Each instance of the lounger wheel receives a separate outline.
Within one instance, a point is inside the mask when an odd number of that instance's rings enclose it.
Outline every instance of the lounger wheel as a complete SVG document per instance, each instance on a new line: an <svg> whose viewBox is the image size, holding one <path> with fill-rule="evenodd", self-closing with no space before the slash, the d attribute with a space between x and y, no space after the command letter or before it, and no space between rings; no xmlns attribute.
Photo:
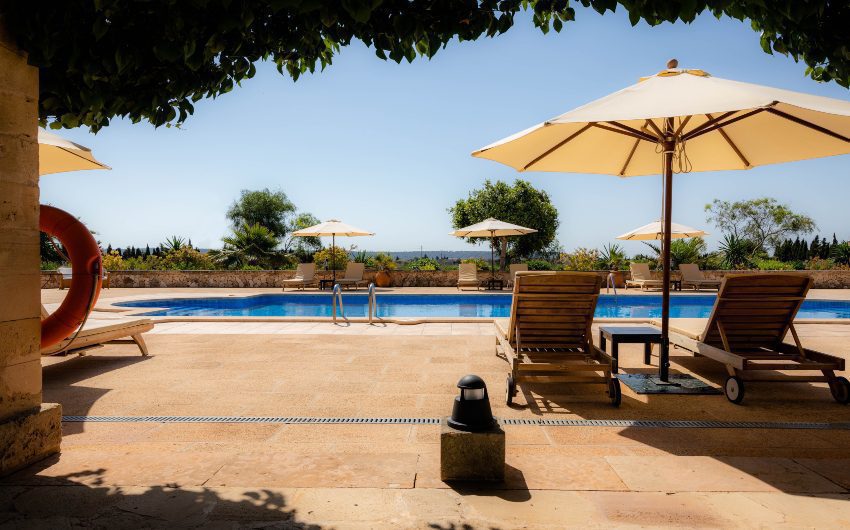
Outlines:
<svg viewBox="0 0 850 530"><path fill-rule="evenodd" d="M619 407L621 403L622 399L621 388L620 382L618 378L614 377L609 382L609 397L611 404L615 407Z"/></svg>
<svg viewBox="0 0 850 530"><path fill-rule="evenodd" d="M508 375L506 381L506 404L509 406L513 405L512 400L516 393L516 384L512 375Z"/></svg>
<svg viewBox="0 0 850 530"><path fill-rule="evenodd" d="M840 404L846 404L850 403L850 382L844 377L836 377L829 385L832 396Z"/></svg>
<svg viewBox="0 0 850 530"><path fill-rule="evenodd" d="M743 401L745 390L744 384L742 379L736 376L731 376L726 379L724 386L725 395L729 401L735 404L739 404Z"/></svg>

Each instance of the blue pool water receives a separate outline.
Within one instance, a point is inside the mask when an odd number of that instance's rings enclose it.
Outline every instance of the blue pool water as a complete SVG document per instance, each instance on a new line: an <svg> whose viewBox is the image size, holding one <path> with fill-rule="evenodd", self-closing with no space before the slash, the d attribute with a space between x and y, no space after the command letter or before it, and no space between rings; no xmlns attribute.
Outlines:
<svg viewBox="0 0 850 530"><path fill-rule="evenodd" d="M182 298L120 302L114 305L139 308L159 308L145 314L151 316L258 316L327 317L331 316L331 294L269 294L246 297ZM508 317L510 313L511 294L410 295L396 294L379 294L376 316L387 318L405 317ZM661 317L661 295L628 296L600 295L595 315L600 318L646 318ZM715 297L710 295L683 295L671 297L671 318L704 318L709 316ZM819 319L850 318L850 301L806 300L797 317ZM367 317L367 294L343 294L345 316L350 317Z"/></svg>

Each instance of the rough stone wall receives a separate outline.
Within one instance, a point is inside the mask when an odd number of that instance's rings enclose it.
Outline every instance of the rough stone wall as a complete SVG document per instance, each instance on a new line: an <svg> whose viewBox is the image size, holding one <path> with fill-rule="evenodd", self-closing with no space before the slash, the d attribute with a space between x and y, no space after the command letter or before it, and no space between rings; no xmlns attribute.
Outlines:
<svg viewBox="0 0 850 530"><path fill-rule="evenodd" d="M39 280L39 238L38 227L39 207L37 121L38 70L26 64L26 57L18 51L3 28L3 21L0 17L0 422L26 411L40 407L41 399Z"/></svg>
<svg viewBox="0 0 850 530"><path fill-rule="evenodd" d="M5 30L4 21L0 15L0 475L7 474L58 451L61 438L61 407L57 404L42 404L42 373L40 357L39 257L39 210L37 120L38 70L28 65L24 54L19 51Z"/></svg>
<svg viewBox="0 0 850 530"><path fill-rule="evenodd" d="M252 288L269 287L280 287L282 280L294 277L294 271L115 271L110 273L110 286L115 287L146 288L155 287L188 287L225 288L248 287ZM456 285L458 275L457 271L391 271L392 287L452 287ZM850 288L850 270L828 270L826 271L790 271L795 274L809 274L815 279L815 288ZM44 288L59 288L59 277L57 273L45 271L42 275L42 284ZM719 279L728 274L753 274L765 271L704 271L706 279ZM367 282L373 282L376 271L366 271L364 275ZM317 274L317 278L332 278L330 273L322 271ZM489 272L479 272L479 278L483 280L489 278ZM608 275L608 271L595 271L604 278ZM501 277L506 280L509 274L501 273Z"/></svg>

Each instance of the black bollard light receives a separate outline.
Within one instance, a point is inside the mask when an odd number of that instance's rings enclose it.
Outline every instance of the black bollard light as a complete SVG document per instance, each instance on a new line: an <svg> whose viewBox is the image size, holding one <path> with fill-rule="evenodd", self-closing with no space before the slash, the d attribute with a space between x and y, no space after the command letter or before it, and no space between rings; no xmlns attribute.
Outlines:
<svg viewBox="0 0 850 530"><path fill-rule="evenodd" d="M479 432L491 429L496 425L496 421L492 414L485 382L478 375L466 375L458 381L457 386L460 390L459 394L455 399L451 416L447 421L449 426L458 430L470 432Z"/></svg>

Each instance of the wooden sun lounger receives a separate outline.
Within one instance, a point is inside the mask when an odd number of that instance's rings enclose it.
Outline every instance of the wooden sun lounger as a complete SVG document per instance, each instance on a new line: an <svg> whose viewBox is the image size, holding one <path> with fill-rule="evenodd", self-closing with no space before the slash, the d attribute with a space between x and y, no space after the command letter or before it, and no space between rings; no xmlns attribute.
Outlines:
<svg viewBox="0 0 850 530"><path fill-rule="evenodd" d="M699 290L705 287L710 288L719 289L721 282L720 280L705 279L697 264L680 264L679 268L682 278L682 288L689 286L694 288L694 290Z"/></svg>
<svg viewBox="0 0 850 530"><path fill-rule="evenodd" d="M478 277L477 266L473 263L460 263L458 271L458 275L457 288L472 286L477 289L480 287L481 283Z"/></svg>
<svg viewBox="0 0 850 530"><path fill-rule="evenodd" d="M365 264L361 263L348 263L346 269L344 277L336 280L338 284L343 287L352 285L356 288L361 284L366 285L366 280L364 280Z"/></svg>
<svg viewBox="0 0 850 530"><path fill-rule="evenodd" d="M634 287L638 287L642 290L645 290L650 287L660 289L664 286L662 280L653 279L648 263L631 263L630 268L631 278L625 281L625 287L627 290L630 286Z"/></svg>
<svg viewBox="0 0 850 530"><path fill-rule="evenodd" d="M154 323L150 319L144 318L126 317L108 314L91 314L78 334L73 334L58 344L41 350L41 355L45 356L75 353L82 355L88 350L107 344L135 344L144 356L148 356L148 349L141 334L154 329ZM42 306L42 316L46 315L46 311Z"/></svg>
<svg viewBox="0 0 850 530"><path fill-rule="evenodd" d="M510 364L511 372L507 378L506 401L509 406L516 392L516 385L525 382L601 384L605 386L613 406L619 406L621 399L619 380L612 377L612 358L592 344L591 327L602 280L596 273L536 271L517 272L514 285L510 319L500 319L495 322L497 341L497 354L504 354Z"/></svg>
<svg viewBox="0 0 850 530"><path fill-rule="evenodd" d="M751 275L729 275L722 281L714 307L703 331L697 335L671 325L670 344L725 364L728 375L724 387L726 396L732 403L740 404L744 397L745 382L828 382L834 400L844 404L850 403L850 383L843 377L837 377L834 372L844 370L846 361L839 357L804 348L794 327L793 321L813 282L809 276L780 274L755 274ZM783 342L789 330L795 344L787 344Z"/></svg>
<svg viewBox="0 0 850 530"><path fill-rule="evenodd" d="M295 276L291 279L282 280L284 292L287 286L297 287L303 290L306 286L314 285L316 284L315 273L315 263L299 263L296 269Z"/></svg>
<svg viewBox="0 0 850 530"><path fill-rule="evenodd" d="M528 271L528 265L524 263L519 264L511 264L509 267L509 275L508 286L512 287L515 282L516 273L522 271Z"/></svg>

